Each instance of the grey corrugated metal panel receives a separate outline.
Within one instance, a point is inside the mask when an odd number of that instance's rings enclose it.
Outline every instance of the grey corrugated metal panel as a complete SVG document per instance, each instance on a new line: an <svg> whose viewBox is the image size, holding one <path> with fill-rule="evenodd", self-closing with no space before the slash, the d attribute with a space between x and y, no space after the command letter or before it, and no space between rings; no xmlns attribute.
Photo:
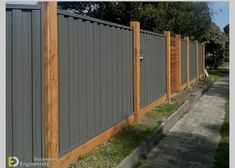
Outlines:
<svg viewBox="0 0 235 168"><path fill-rule="evenodd" d="M23 125L23 138L24 156L25 154L24 159L28 161L32 161L33 152L32 147L33 146L32 139L27 138L29 137L33 137L32 132L32 96L32 92L33 86L31 85L32 79L32 68L31 70L32 63L32 59L31 55L32 51L32 47L31 38L32 40L31 33L32 29L31 28L32 25L31 20L31 16L32 16L31 12L23 12L22 15L22 36L24 37L24 41L22 45L23 48L22 53L23 66L22 67L22 73L24 74L22 79L23 81L23 89L22 87L24 97L21 98L25 99L23 101L23 110L22 108L23 114L23 121L22 119ZM27 146L27 150L25 150L26 148Z"/></svg>
<svg viewBox="0 0 235 168"><path fill-rule="evenodd" d="M102 111L101 110L101 101L100 97L101 93L101 76L100 67L101 63L100 56L100 43L99 45L95 45L94 53L96 53L95 59L94 61L95 63L94 68L95 84L95 94L94 92L95 98L95 132L101 131L100 130L102 129L101 124L101 119L102 121L101 115ZM100 25L99 27L97 23L94 23L94 29L97 30L97 33L94 33L94 41L100 42L101 40Z"/></svg>
<svg viewBox="0 0 235 168"><path fill-rule="evenodd" d="M161 88L160 81L161 77L160 79L161 75L161 73L160 69L161 71L160 67L161 69L159 62L160 62L160 58L162 57L157 56L159 57L155 57L155 63L156 61L157 65L155 65L156 70L155 75L155 82L158 84L153 86L157 88L156 89L155 93L157 97L157 98L161 97L161 90L160 92ZM158 46L160 42L160 38L156 38L155 41L155 47L154 45L155 51L156 53L160 54L160 48L156 47Z"/></svg>
<svg viewBox="0 0 235 168"><path fill-rule="evenodd" d="M160 34L158 33L145 30L141 29L140 32L143 33L149 34L152 35L160 36L165 37L165 35L164 34Z"/></svg>
<svg viewBox="0 0 235 168"><path fill-rule="evenodd" d="M133 40L133 31L129 31L128 35L129 35L128 41L127 43L129 44L128 49L130 49L128 54L129 58L129 62L128 64L130 76L129 74L129 90L128 88L129 94L129 101L130 109L128 110L129 114L128 112L129 115L133 114L134 110L134 103L133 105L134 99L134 87L133 83L134 79L134 75L133 58L133 47L134 49Z"/></svg>
<svg viewBox="0 0 235 168"><path fill-rule="evenodd" d="M43 145L42 141L43 141L42 137L43 131L42 124L43 126L42 111L43 111L42 104L42 75L42 47L37 47L42 45L41 44L41 11L39 10L33 10L32 13L32 35L33 33L32 40L32 53L33 59L32 63L33 63L32 69L33 67L33 72L32 76L33 80L33 128L33 146L34 156L37 157L43 157L42 153Z"/></svg>
<svg viewBox="0 0 235 168"><path fill-rule="evenodd" d="M86 30L86 25L84 21L80 20L78 20L78 23L77 23L79 27L77 30L79 31L80 37L78 37L80 42L79 45L80 52L79 59L79 67L81 67L80 72L78 72L80 81L81 81L81 84L79 88L79 92L82 93L78 95L80 96L79 102L81 103L79 103L81 107L79 107L80 120L82 124L81 123L81 127L79 127L79 135L81 135L80 139L81 141L81 142L86 140L87 136L87 129L86 131L87 125L86 127L87 121L87 115L86 111L87 111L86 101L87 97L86 92L86 76L87 78L86 69L86 34L84 33Z"/></svg>
<svg viewBox="0 0 235 168"><path fill-rule="evenodd" d="M104 129L108 128L109 117L109 113L108 109L109 109L107 102L109 101L108 98L109 100L108 93L109 95L108 90L109 84L108 79L109 81L108 76L109 71L108 66L108 50L107 48L108 44L107 37L108 39L107 30L107 25L104 25L104 29L103 34L104 42L105 46L103 46L104 54L105 63L104 61L105 70L104 77L105 77L103 82L105 83L103 83L105 86L105 101L103 105L105 108L105 122Z"/></svg>
<svg viewBox="0 0 235 168"><path fill-rule="evenodd" d="M69 105L69 77L68 71L69 65L69 61L68 48L69 44L68 35L68 20L62 16L60 17L59 15L58 19L58 23L59 45L59 152L62 153L69 147L69 130L68 126L69 122L69 110L70 112ZM59 42L63 40L63 43Z"/></svg>
<svg viewBox="0 0 235 168"><path fill-rule="evenodd" d="M202 56L203 58L202 53L202 46L200 43L198 46L198 62L199 70L199 74L203 73L203 69L202 64L203 66L202 59L203 61Z"/></svg>
<svg viewBox="0 0 235 168"><path fill-rule="evenodd" d="M133 28L123 25L106 21L99 19L94 18L87 16L80 15L75 13L70 13L72 12L65 11L58 9L58 14L64 15L67 16L74 17L85 20L93 22L96 22L100 24L108 25L116 27L119 27L124 29L133 30Z"/></svg>
<svg viewBox="0 0 235 168"><path fill-rule="evenodd" d="M149 51L148 50L146 47L147 44L145 43L146 39L146 35L142 33L140 35L140 45L141 55L142 57L145 56L145 60L141 62L141 90L142 95L141 96L141 107L143 108L146 104L146 96L148 92L147 91L145 88L150 88L145 84L149 84L145 82L146 80L147 75L146 71L147 69L145 67L147 63L148 59L147 58L147 54L145 52Z"/></svg>
<svg viewBox="0 0 235 168"><path fill-rule="evenodd" d="M154 60L152 61L154 65L153 64L153 72L152 70L153 76L152 91L152 101L154 101L154 98L158 96L156 92L157 92L158 85L156 85L157 81L156 80L156 75L158 75L157 69L156 67L158 66L154 66L156 65L156 58L158 57L154 56L152 59ZM153 47L152 51L153 53L152 52L153 56L156 52L156 48L157 44L156 45L156 40L153 35L152 40L152 47Z"/></svg>
<svg viewBox="0 0 235 168"><path fill-rule="evenodd" d="M44 26L44 20L42 19L44 14L45 8L46 7L42 7L40 11L41 12L40 17L41 17L40 22L41 27L40 25L41 42L41 56L42 54L41 59L41 98L42 106L41 104L42 113L41 117L42 117L41 127L42 133L41 132L42 138L41 136L42 147L42 151L41 149L42 153L42 157L46 157L45 146L45 127L44 123L45 123L44 101L45 96L44 93L44 74L45 74L44 70L43 66L44 68L44 32L43 34Z"/></svg>
<svg viewBox="0 0 235 168"><path fill-rule="evenodd" d="M13 9L26 10L26 9L29 10L40 10L41 9L41 5L37 4L38 5L30 5L16 4L6 4L6 8L9 9Z"/></svg>
<svg viewBox="0 0 235 168"><path fill-rule="evenodd" d="M196 42L194 41L190 41L188 42L192 45L196 45Z"/></svg>
<svg viewBox="0 0 235 168"><path fill-rule="evenodd" d="M166 93L165 90L165 85L166 79L165 72L166 68L165 63L165 38L164 36L160 36L152 35L148 33L143 33L142 31L140 36L141 40L141 55L144 59L141 63L141 106L144 107L161 97Z"/></svg>
<svg viewBox="0 0 235 168"><path fill-rule="evenodd" d="M189 45L190 51L190 57L189 55L190 62L190 66L189 64L190 70L190 80L193 80L195 78L196 74L196 44L194 42L190 42L190 47Z"/></svg>
<svg viewBox="0 0 235 168"><path fill-rule="evenodd" d="M143 102L144 104L144 96L145 98L144 91L144 82L141 82L140 88L141 100L141 107ZM140 65L140 77L141 81L145 79L143 78L144 76L144 70L143 66L144 66L142 62L141 60ZM140 55L142 58L143 43L142 46L140 49ZM143 36L140 36L140 42L144 41L143 40Z"/></svg>
<svg viewBox="0 0 235 168"><path fill-rule="evenodd" d="M77 47L78 49L78 53L77 57L78 57L77 63L78 69L77 75L78 83L78 103L77 101L78 107L77 111L78 113L78 129L77 131L79 136L78 138L78 142L80 142L84 140L86 135L86 131L84 131L86 127L85 128L86 118L86 114L85 114L80 111L86 111L86 101L85 87L86 83L85 66L86 65L85 60L85 43L84 39L85 35L83 31L84 30L82 22L83 21L78 19L76 25L76 30L78 31L77 36L78 43Z"/></svg>
<svg viewBox="0 0 235 168"><path fill-rule="evenodd" d="M93 24L87 21L86 24L86 38L87 36L86 45L86 56L87 62L86 67L87 77L86 86L87 98L86 102L87 108L87 118L88 116L87 125L88 137L94 135L94 98L93 94L94 92L94 88L93 86L94 82L93 63L94 62L93 59L94 55L93 50L93 46L94 44L92 43L93 39Z"/></svg>
<svg viewBox="0 0 235 168"><path fill-rule="evenodd" d="M101 123L101 129L104 129L106 126L107 120L107 116L106 111L107 113L107 108L106 103L105 103L107 99L106 92L107 92L106 88L107 83L106 82L106 75L107 71L106 68L107 64L106 61L107 61L106 57L106 53L105 49L106 45L105 41L105 27L104 25L100 25L100 37L103 37L101 38L100 39L100 64L101 69L100 72L101 78L100 76L101 86L101 93L100 97L101 101L101 119L100 117Z"/></svg>
<svg viewBox="0 0 235 168"><path fill-rule="evenodd" d="M107 110L108 118L108 122L107 124L109 128L111 124L112 126L113 121L112 114L114 112L110 112L112 111L112 69L113 71L112 66L112 56L111 51L112 53L111 49L112 45L110 44L112 43L111 40L111 31L110 33L111 27L107 26L106 27L106 38L107 46L106 44L107 49L106 49L107 51L106 55L107 63L107 83L108 85L107 90L107 94L108 100L107 98L107 103L106 105L108 106Z"/></svg>
<svg viewBox="0 0 235 168"><path fill-rule="evenodd" d="M160 70L160 66L155 66L156 71L154 75L155 79L155 83L159 83L158 84L153 86L157 89L155 89L155 94L157 97L161 97L160 88L160 82L157 81L160 80L160 73L161 75ZM155 47L155 52L157 53L159 52L159 48L157 48L157 47L159 43L159 39L157 38L155 38L155 45L154 49ZM157 64L160 58L156 57L154 57L156 62ZM159 79L158 77L159 75Z"/></svg>
<svg viewBox="0 0 235 168"><path fill-rule="evenodd" d="M166 66L167 68L166 64L167 66L166 55L166 44L165 46L166 43L166 38L164 38L164 40L162 41L164 41L162 45L165 47L161 47L164 48L163 52L165 56L166 57L162 57L164 62L163 67L164 65L163 70L164 71L163 75L164 81L163 79L164 83L163 87L164 89L164 96L167 92L167 87L166 86L167 82L166 78L167 78Z"/></svg>
<svg viewBox="0 0 235 168"><path fill-rule="evenodd" d="M186 55L186 42L187 41L183 40L181 42L181 84L183 84L187 82L187 72L186 74L187 70L187 63L186 58L187 60Z"/></svg>
<svg viewBox="0 0 235 168"><path fill-rule="evenodd" d="M69 68L69 81L70 79L69 85L70 103L69 101L70 111L69 127L70 133L69 131L70 141L70 145L76 144L77 140L78 142L79 137L77 129L78 129L78 110L77 112L78 106L78 86L79 88L78 81L78 75L77 77L78 68L77 63L78 65L78 36L78 32L76 29L76 19L75 21L72 17L68 19L69 28L68 33L68 37L72 42L73 43L69 43Z"/></svg>
<svg viewBox="0 0 235 168"><path fill-rule="evenodd" d="M161 77L160 79L162 80L160 90L161 90L161 94L160 97L164 96L166 93L166 44L165 46L166 42L166 38L165 37L161 37L160 39L159 37L159 49L158 47L160 54L160 59L159 64L160 70L161 74L160 72Z"/></svg>
<svg viewBox="0 0 235 168"><path fill-rule="evenodd" d="M97 23L71 17L65 17L59 14L58 16L59 34L59 56L60 57L59 64L59 78L60 86L59 84L60 97L69 92L65 97L60 99L60 121L59 119L60 131L60 135L59 139L60 147L60 156L66 152L88 140L103 131L109 128L121 120L133 113L133 101L132 104L132 108L129 102L133 100L133 87L128 79L129 78L133 78L133 65L128 63L133 57L133 49L128 47L128 38L132 38L133 31ZM73 83L76 78L72 78L76 73L78 76L78 93L76 93L75 83ZM73 104L72 102L73 97L77 96L74 94L78 94L78 107ZM73 119L78 117L80 122L78 125L74 124L75 128L70 125L76 121ZM79 137L76 141L71 139L76 137L75 135L71 135L74 131L78 132ZM71 37L72 33L75 36L77 30L78 38ZM78 56L77 61L72 61L71 58L75 59L74 55ZM68 57L70 61L66 61L64 57ZM78 60L77 69L74 66ZM74 112L77 108L78 115ZM70 119L64 120L63 116ZM79 51L73 51L76 47ZM71 71L80 71L76 72L71 73ZM66 99L65 103L62 99ZM66 129L69 133L65 133ZM77 44L79 46L73 46ZM66 111L62 109L68 109ZM68 114L62 114L66 112Z"/></svg>
<svg viewBox="0 0 235 168"><path fill-rule="evenodd" d="M126 69L126 63L125 50L126 48L125 43L123 40L121 44L122 46L121 54L122 60L122 79L121 77L122 83L122 89L123 97L122 102L123 100L122 106L123 104L122 108L123 107L122 111L121 115L122 114L121 118L123 118L125 115L126 109L127 111L126 98L126 87L125 83L126 79L126 73L125 75ZM123 33L123 30L121 30L121 35L122 39L126 37L125 36Z"/></svg>
<svg viewBox="0 0 235 168"><path fill-rule="evenodd" d="M7 76L11 79L6 81L10 83L7 87L7 95L13 96L7 99L7 107L11 106L11 108L7 108L7 125L11 125L9 127L11 136L7 136L8 147L7 151L16 156L22 161L27 161L31 162L34 156L38 157L42 156L42 87L41 83L42 79L41 71L42 63L42 55L41 51L42 47L41 40L41 14L39 10L35 10L17 9L13 8L11 9L7 9L7 17L6 19L7 23L6 27L7 51Z"/></svg>
<svg viewBox="0 0 235 168"><path fill-rule="evenodd" d="M160 83L156 86L154 87L157 87L156 93L157 95L157 97L161 97L162 93L162 82L158 82ZM160 63L159 66L156 66L157 70L158 68L157 75L159 75L159 79L157 77L156 80L160 80L161 80L162 76L162 66ZM160 53L160 44L161 46L160 42L161 42L159 37L158 39L157 37L156 42L156 47L155 45L156 52ZM160 57L155 59L158 59L156 60L157 62L161 62L161 59L163 58Z"/></svg>
<svg viewBox="0 0 235 168"><path fill-rule="evenodd" d="M22 116L21 112L22 106L22 94L23 96L22 89L22 82L21 84L22 76L22 72L21 74L22 68L22 41L21 43L22 35L22 24L21 20L22 20L21 10L13 10L12 13L12 24L13 22L12 29L12 49L13 47L12 54L12 94L13 100L12 98L13 104L12 102L13 108L12 120L13 126L13 154L16 155L23 160L23 152L22 132L22 126L21 122L22 120L21 116ZM16 75L14 75L18 73L20 74Z"/></svg>
<svg viewBox="0 0 235 168"><path fill-rule="evenodd" d="M144 82L141 82L140 86L141 92L140 91L141 95L141 105L142 107L142 103L143 105L145 100L145 96L144 87L145 87ZM144 73L144 69L143 66L144 62L142 61L141 60L140 67L140 77L141 81L144 81L144 77L145 77ZM143 40L144 42L144 37L146 36L140 36L141 47L140 48L140 54L142 58L143 54L144 46L145 43L142 44Z"/></svg>
<svg viewBox="0 0 235 168"><path fill-rule="evenodd" d="M166 42L166 38L165 37L161 37L160 39L159 37L159 43L161 44L161 48L160 46L159 51L161 51L160 54L161 62L158 62L160 66L161 70L161 74L163 83L162 82L161 89L163 91L161 95L161 97L165 95L166 93L166 44L165 46Z"/></svg>
<svg viewBox="0 0 235 168"><path fill-rule="evenodd" d="M13 142L13 124L12 120L13 116L13 107L12 109L13 104L12 99L13 99L12 92L12 13L11 11L7 11L6 14L6 75L6 99L6 129L7 127L6 136L6 155L8 156L12 156L13 154L13 150L12 146Z"/></svg>
<svg viewBox="0 0 235 168"><path fill-rule="evenodd" d="M154 92L154 91L156 88L154 86L155 82L154 80L155 72L155 68L154 63L155 65L155 59L154 61L155 56L153 55L155 55L154 48L155 50L154 41L154 37L152 36L150 36L151 46L151 51L150 49L151 55L154 57L151 57L151 62L150 62L151 64L149 65L152 65L152 70L150 71L151 75L151 87L150 89L151 99L149 100L154 101L154 95L155 97Z"/></svg>

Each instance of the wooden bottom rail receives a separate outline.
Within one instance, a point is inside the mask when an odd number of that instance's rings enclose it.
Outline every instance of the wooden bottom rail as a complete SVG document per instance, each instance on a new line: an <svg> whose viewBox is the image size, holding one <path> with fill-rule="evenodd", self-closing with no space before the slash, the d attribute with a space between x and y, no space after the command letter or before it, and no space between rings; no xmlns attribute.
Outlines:
<svg viewBox="0 0 235 168"><path fill-rule="evenodd" d="M196 82L196 78L195 78L189 82L189 84L190 86L194 84Z"/></svg>
<svg viewBox="0 0 235 168"><path fill-rule="evenodd" d="M204 77L204 74L202 74L198 77L201 79L205 78Z"/></svg>
<svg viewBox="0 0 235 168"><path fill-rule="evenodd" d="M127 118L123 120L117 124L110 128L93 138L89 140L83 144L72 150L59 158L58 161L57 165L60 166L57 168L65 168L78 159L78 157L82 156L93 149L98 145L100 144L115 134L119 131L124 127L134 122L134 115L132 115Z"/></svg>
<svg viewBox="0 0 235 168"><path fill-rule="evenodd" d="M141 115L142 115L147 112L149 111L158 105L161 104L167 100L167 95L164 95L164 96L156 100L152 103L148 105L142 109L141 110Z"/></svg>
<svg viewBox="0 0 235 168"><path fill-rule="evenodd" d="M180 89L181 90L185 89L186 87L187 89L187 82L183 84L181 84Z"/></svg>

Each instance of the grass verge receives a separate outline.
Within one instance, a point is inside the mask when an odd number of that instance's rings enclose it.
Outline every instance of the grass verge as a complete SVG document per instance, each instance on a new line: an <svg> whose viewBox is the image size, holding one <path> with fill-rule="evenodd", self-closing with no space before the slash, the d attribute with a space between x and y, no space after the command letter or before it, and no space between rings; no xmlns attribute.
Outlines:
<svg viewBox="0 0 235 168"><path fill-rule="evenodd" d="M228 101L225 106L226 113L225 115L225 119L222 127L220 132L221 134L221 139L216 152L214 165L213 168L229 168L229 106Z"/></svg>
<svg viewBox="0 0 235 168"><path fill-rule="evenodd" d="M72 168L112 168L116 166L137 147L149 136L156 130L161 123L181 106L184 102L172 102L170 103L165 103L156 107L156 108L146 113L138 124L132 124L126 127L121 131L117 134L104 142L93 150L84 156L79 159L77 163L70 166Z"/></svg>
<svg viewBox="0 0 235 168"><path fill-rule="evenodd" d="M220 66L224 68L229 68L229 62L225 62Z"/></svg>
<svg viewBox="0 0 235 168"><path fill-rule="evenodd" d="M225 76L224 75L226 71L225 69L221 68L220 68L216 70L207 70L209 75L209 77L212 81L216 81L219 77Z"/></svg>

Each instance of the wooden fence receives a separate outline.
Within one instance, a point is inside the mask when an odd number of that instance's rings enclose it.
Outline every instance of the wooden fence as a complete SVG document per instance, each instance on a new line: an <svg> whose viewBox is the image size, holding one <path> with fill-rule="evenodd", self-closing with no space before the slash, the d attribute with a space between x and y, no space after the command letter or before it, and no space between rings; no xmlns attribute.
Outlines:
<svg viewBox="0 0 235 168"><path fill-rule="evenodd" d="M173 94L191 85L204 77L205 59L205 45L189 41L189 36L182 40L180 34L172 38L170 32L166 31L164 35L140 29L140 22L131 22L130 27L117 24L58 10L56 2L46 2L42 6L29 5L31 6L13 5L7 6L6 12L7 76L7 156L17 155L21 161L32 162L34 157L42 157L55 158L48 162L48 167L55 168L66 167L73 161L116 133L125 126L134 122L138 122L143 114L157 105L170 100Z"/></svg>

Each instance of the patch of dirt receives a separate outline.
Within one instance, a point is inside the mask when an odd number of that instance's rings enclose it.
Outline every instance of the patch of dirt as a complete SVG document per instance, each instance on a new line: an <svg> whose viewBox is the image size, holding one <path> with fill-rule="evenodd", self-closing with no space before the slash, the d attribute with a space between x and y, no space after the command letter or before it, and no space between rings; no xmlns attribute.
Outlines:
<svg viewBox="0 0 235 168"><path fill-rule="evenodd" d="M152 126L156 126L159 125L166 120L169 116L164 115L158 112L152 110L147 113L154 113L155 117L153 118L147 117L144 115L140 120L140 124L147 124Z"/></svg>
<svg viewBox="0 0 235 168"><path fill-rule="evenodd" d="M197 82L188 88L185 89L173 95L171 99L172 102L177 101L184 101L188 100L190 101L194 100L195 96L193 95L200 90L203 86L209 82L210 83L212 82L208 79L204 79L206 80L201 80Z"/></svg>

